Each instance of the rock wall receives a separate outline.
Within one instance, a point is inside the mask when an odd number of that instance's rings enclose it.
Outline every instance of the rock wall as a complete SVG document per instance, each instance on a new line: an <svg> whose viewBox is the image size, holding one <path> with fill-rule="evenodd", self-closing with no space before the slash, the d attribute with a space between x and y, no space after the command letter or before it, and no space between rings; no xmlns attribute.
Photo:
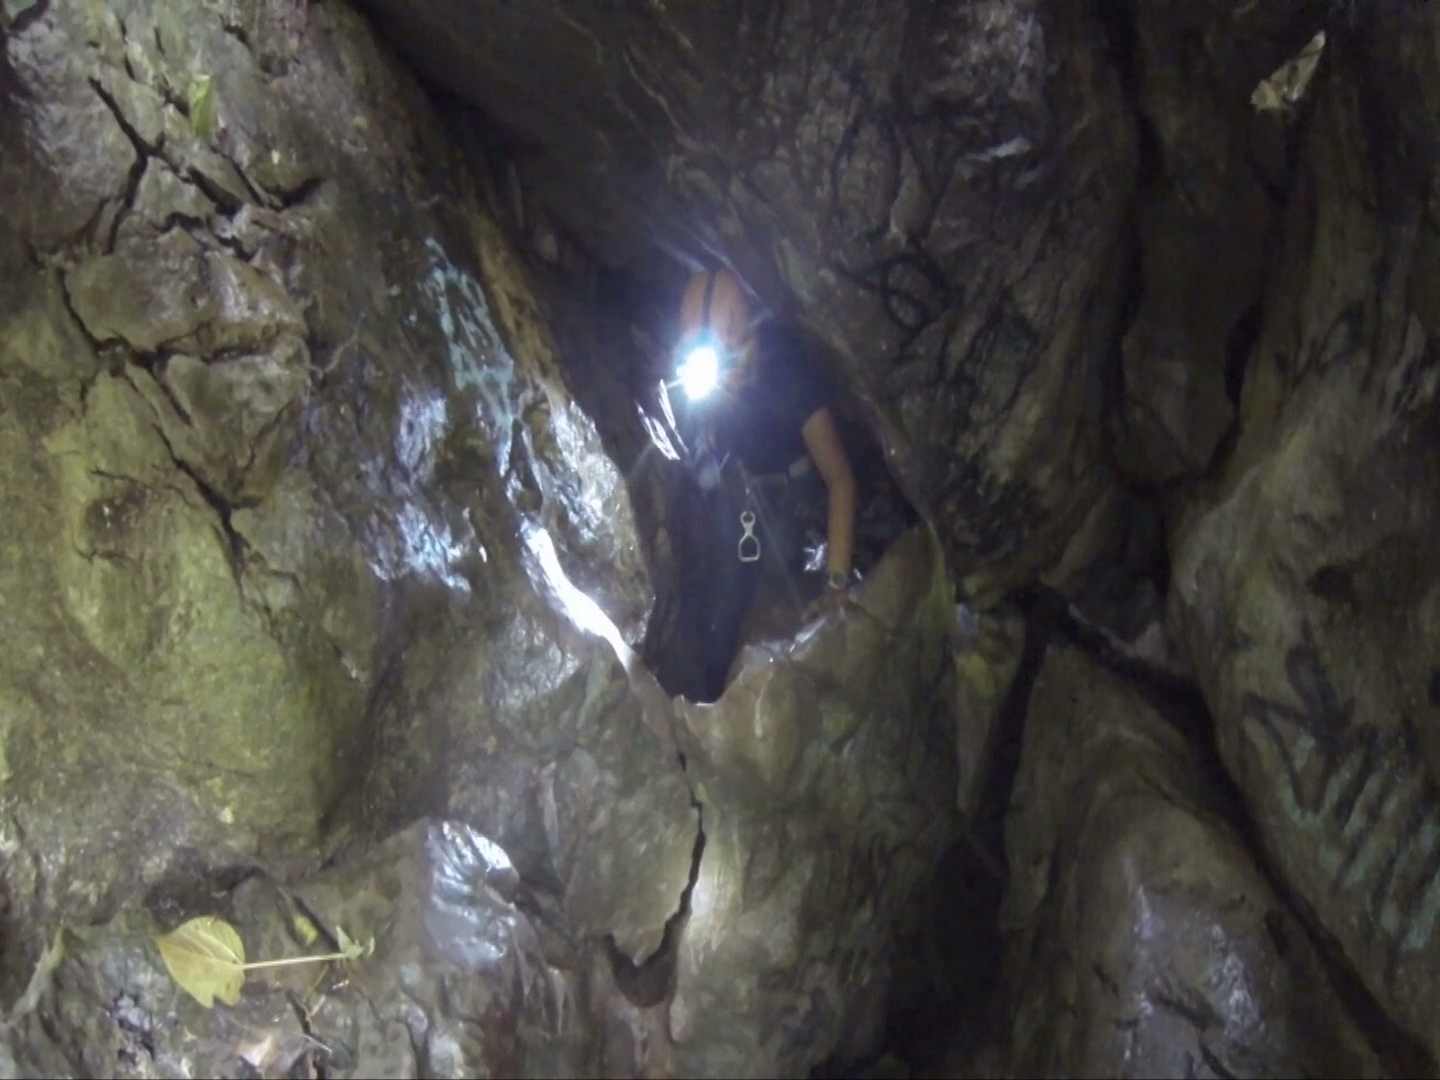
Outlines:
<svg viewBox="0 0 1440 1080"><path fill-rule="evenodd" d="M1168 584L1168 643L1141 605L1124 634L1080 633L1093 655L1134 676L1145 664L1179 699L1149 697L1053 644L1032 693L1007 821L1005 1016L1011 1071L1378 1074L1426 1070L1440 1054L1440 219L1433 198L1440 101L1434 13L1420 3L784 4L619 9L576 1L364 5L412 63L531 143L517 235L555 264L580 240L599 261L658 279L702 255L734 262L767 300L812 324L863 401L891 466L927 521L885 557L843 617L751 645L719 703L672 702L636 662L666 554L638 415L589 417L637 386L620 320L581 333L499 225L505 195L458 148L431 103L357 13L333 0L15 1L0 6L0 1073L57 1075L796 1075L851 1068L882 1046L887 1004L924 995L925 897L962 824L983 851L1019 731L1014 680L1043 654L1034 589L1015 593L1025 631L995 600L1040 579L1077 598ZM359 961L249 973L238 1005L208 1010L175 987L149 937L199 913L231 920L252 958L341 947L342 933L375 938ZM1315 85L1283 113L1255 116L1252 87L1326 20Z"/></svg>
<svg viewBox="0 0 1440 1080"><path fill-rule="evenodd" d="M810 628L797 642L751 646L742 656L742 670L717 704L680 707L680 744L704 811L706 840L677 957L675 993L667 1016L679 1075L801 1075L820 1060L840 1069L870 1055L881 1045L898 939L917 931L918 903L956 830L952 670L949 643L954 604L938 539L927 526L904 536L889 552L846 617Z"/></svg>
<svg viewBox="0 0 1440 1080"><path fill-rule="evenodd" d="M792 1074L869 1051L882 1021L890 944L946 842L953 788L949 742L933 767L911 735L948 725L948 587L933 532L918 533L866 590L880 629L826 659L775 657L792 680L895 650L914 662L875 673L858 705L841 693L791 719L804 816L747 806L749 767L701 745L630 649L644 636L653 592L626 481L567 387L547 308L430 103L355 12L336 3L94 2L6 5L0 116L0 421L0 497L7 522L0 565L0 713L3 1071L29 1075L238 1075L323 1069L330 1075L659 1074L694 1068ZM251 972L238 1004L207 1010L171 982L149 936L202 913L231 919L252 958L286 958L341 944L340 930L375 938L375 954L349 963ZM755 946L744 918L701 930L694 896L736 862L793 866L782 888L749 894L778 945L743 997L726 995L732 967ZM824 885L892 856L897 866L881 891ZM775 722L768 705L742 693L725 710L740 731ZM829 807L857 776L902 798ZM795 875L820 829L829 843L813 880ZM811 645L832 652L843 625L829 625ZM703 1024L673 1020L702 1000Z"/></svg>
<svg viewBox="0 0 1440 1080"><path fill-rule="evenodd" d="M210 7L41 4L8 36L5 187L9 206L4 344L7 534L8 758L18 814L10 835L67 862L35 871L45 890L105 868L111 880L159 880L175 847L224 843L282 858L314 845L324 816L355 777L352 752L370 736L367 704L406 649L427 634L425 607L533 594L521 566L520 523L551 529L565 560L604 564L614 619L638 637L649 595L623 488L586 419L570 401L523 289L413 84L382 56L356 16L326 8L309 17L291 4L264 5L237 24ZM79 812L96 816L69 836L49 835L77 783L103 793ZM106 838L144 819L156 842L146 857ZM103 911L102 896L74 881L75 914Z"/></svg>
<svg viewBox="0 0 1440 1080"><path fill-rule="evenodd" d="M534 771L579 766L591 783L562 785L578 801L548 807L566 892L591 898L599 875L647 876L627 863L598 869L594 799L632 797L667 838L641 927L611 906L575 918L584 936L615 935L638 956L654 949L688 882L697 818L668 740L604 690L615 650L580 628L554 591L566 568L597 597L621 648L642 636L651 596L623 481L565 387L554 347L515 264L414 81L382 53L362 19L338 5L38 4L11 25L4 46L5 233L0 365L5 515L3 716L8 980L21 980L53 925L103 923L142 904L171 921L222 874L255 865L288 877L437 808L510 840L508 806L535 792ZM515 726L533 736L524 773L506 787L470 774ZM417 683L444 712L432 720L404 696ZM395 742L402 785L376 761ZM389 720L407 700L402 734ZM606 738L626 743L622 767ZM537 713L558 727L532 731Z"/></svg>
<svg viewBox="0 0 1440 1080"><path fill-rule="evenodd" d="M1255 333L1271 249L1293 162L1293 117L1256 111L1249 100L1254 87L1294 53L1320 23L1313 4L1288 2L1236 7L1194 0L1158 8L1135 4L1129 18L1114 16L1115 36L1126 43L1121 62L1142 130L1142 178L1132 218L1139 256L1129 298L1135 309L1122 337L1116 410L1109 418L1118 462L1130 475L1148 484L1164 484L1205 473L1232 427L1239 378Z"/></svg>
<svg viewBox="0 0 1440 1080"><path fill-rule="evenodd" d="M1100 23L1086 6L1001 0L940 11L932 5L782 3L637 9L573 0L537 12L500 3L366 1L410 61L543 153L527 156L526 183L567 228L613 265L634 265L677 284L685 262L703 256L731 260L770 304L802 316L833 349L835 365L864 400L906 494L935 524L973 599L983 604L1059 561L1087 518L1095 518L1069 558L1084 565L1107 538L1115 511L1100 422L1101 372L1119 299L1120 232L1135 175L1134 129ZM656 245L679 256L657 268L649 249ZM542 87L529 74L541 69L564 73Z"/></svg>
<svg viewBox="0 0 1440 1080"><path fill-rule="evenodd" d="M1193 660L1216 722L1225 762L1243 791L1273 861L1384 1008L1434 1053L1440 1049L1433 1018L1440 987L1440 948L1433 927L1440 908L1440 827L1436 799L1436 659L1440 604L1434 553L1440 449L1436 409L1437 225L1429 195L1434 175L1433 14L1415 5L1394 3L1332 41L1316 79L1316 96L1265 302L1265 318L1246 374L1237 447L1221 479L1187 506L1176 533L1172 622Z"/></svg>

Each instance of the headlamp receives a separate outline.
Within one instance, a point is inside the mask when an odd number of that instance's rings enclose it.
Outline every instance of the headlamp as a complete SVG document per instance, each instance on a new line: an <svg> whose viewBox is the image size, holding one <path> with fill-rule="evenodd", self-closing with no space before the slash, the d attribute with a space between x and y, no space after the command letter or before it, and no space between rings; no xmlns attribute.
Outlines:
<svg viewBox="0 0 1440 1080"><path fill-rule="evenodd" d="M689 400L698 401L713 392L720 383L721 351L713 341L703 340L690 347L677 367L677 377Z"/></svg>

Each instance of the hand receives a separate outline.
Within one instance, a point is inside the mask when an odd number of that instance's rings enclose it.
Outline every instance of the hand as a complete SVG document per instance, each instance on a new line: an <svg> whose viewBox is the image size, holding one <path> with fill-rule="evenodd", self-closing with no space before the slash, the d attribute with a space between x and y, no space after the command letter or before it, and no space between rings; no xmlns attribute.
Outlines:
<svg viewBox="0 0 1440 1080"><path fill-rule="evenodd" d="M824 617L841 610L849 597L849 590L845 588L835 588L827 586L821 593L807 608L805 614L806 621Z"/></svg>

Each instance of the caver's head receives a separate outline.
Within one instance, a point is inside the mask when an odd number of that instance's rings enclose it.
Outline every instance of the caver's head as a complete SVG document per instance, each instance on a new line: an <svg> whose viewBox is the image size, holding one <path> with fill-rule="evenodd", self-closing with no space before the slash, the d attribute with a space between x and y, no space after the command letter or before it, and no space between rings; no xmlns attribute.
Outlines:
<svg viewBox="0 0 1440 1080"><path fill-rule="evenodd" d="M739 279L727 268L698 272L687 282L680 308L680 334L677 346L676 375L692 401L705 397L718 386L729 382L742 372L749 358L752 326L751 306Z"/></svg>

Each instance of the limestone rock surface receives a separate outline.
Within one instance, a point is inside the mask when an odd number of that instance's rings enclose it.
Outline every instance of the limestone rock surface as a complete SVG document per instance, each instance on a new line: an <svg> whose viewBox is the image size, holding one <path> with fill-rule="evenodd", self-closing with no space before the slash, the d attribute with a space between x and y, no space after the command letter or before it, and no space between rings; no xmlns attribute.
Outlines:
<svg viewBox="0 0 1440 1080"><path fill-rule="evenodd" d="M1304 0L1238 6L1193 0L1183 3L1133 8L1130 90L1145 133L1142 183L1132 212L1138 255L1129 297L1136 307L1121 340L1120 399L1108 421L1115 434L1116 459L1127 472L1149 483L1167 483L1205 473L1231 428L1240 376L1256 331L1279 215L1291 178L1294 133L1286 118L1256 112L1249 101L1254 88L1317 31L1324 15Z"/></svg>
<svg viewBox="0 0 1440 1080"><path fill-rule="evenodd" d="M515 903L519 879L498 844L456 822L424 821L397 834L359 860L324 872L294 893L262 875L249 878L211 902L240 934L247 960L262 962L335 952L342 933L374 948L355 960L263 968L247 972L238 1003L205 1008L173 982L153 938L164 927L143 911L129 913L102 926L58 934L8 1025L10 1061L0 1061L7 1075L198 1076L312 1075L317 1066L336 1076L359 1076L592 1075L590 1028L581 972L557 966L546 953L544 932Z"/></svg>

